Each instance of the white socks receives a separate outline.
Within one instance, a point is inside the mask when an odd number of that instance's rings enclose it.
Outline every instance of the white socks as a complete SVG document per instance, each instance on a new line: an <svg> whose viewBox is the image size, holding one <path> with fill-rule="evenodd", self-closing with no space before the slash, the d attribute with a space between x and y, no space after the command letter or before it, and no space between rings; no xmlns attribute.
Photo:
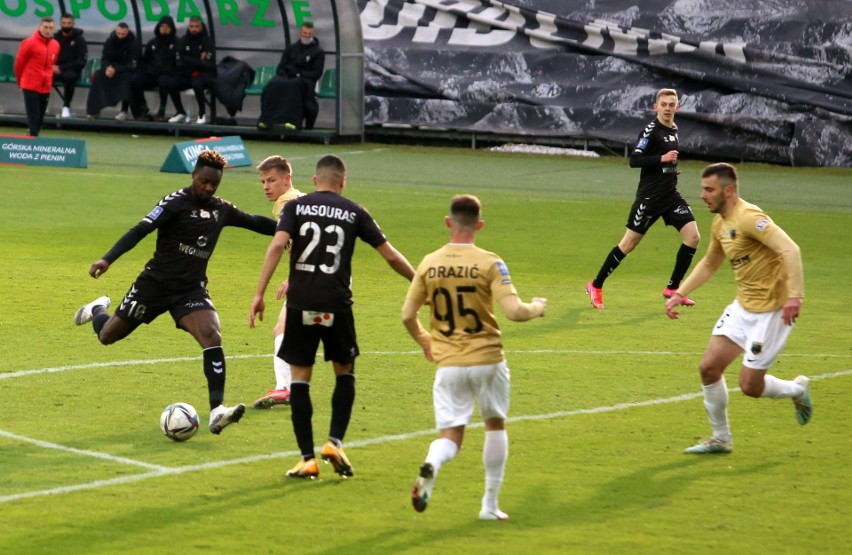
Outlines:
<svg viewBox="0 0 852 555"><path fill-rule="evenodd" d="M720 380L713 384L702 386L704 399L704 404L713 433L714 437L724 440L730 440L731 435L729 425L727 412L728 398L728 392L724 378L723 376Z"/></svg>
<svg viewBox="0 0 852 555"><path fill-rule="evenodd" d="M485 470L485 494L482 499L482 508L480 514L480 520L505 520L509 517L498 509L498 495L503 481L508 453L508 436L506 430L486 431L482 454L482 459ZM434 469L433 482L436 477L442 465L450 461L457 455L459 448L453 441L447 438L439 438L431 442L425 462L430 463Z"/></svg>
<svg viewBox="0 0 852 555"><path fill-rule="evenodd" d="M483 465L485 469L485 494L482 499L482 510L501 514L498 508L498 495L503 481L508 453L508 438L506 430L498 430L496 431L486 431L482 456Z"/></svg>
<svg viewBox="0 0 852 555"><path fill-rule="evenodd" d="M278 353L283 342L284 334L281 334L274 337L274 351L273 355L274 369L276 380L276 390L285 389L290 390L291 378L291 372L290 365L278 356Z"/></svg>
<svg viewBox="0 0 852 555"><path fill-rule="evenodd" d="M458 446L451 440L447 438L439 438L431 442L425 462L432 464L436 476L441 466L455 457L459 450Z"/></svg>
<svg viewBox="0 0 852 555"><path fill-rule="evenodd" d="M792 398L801 396L804 392L804 387L794 381L782 380L771 375L766 374L764 378L764 389L760 396L763 397L776 399L781 398Z"/></svg>

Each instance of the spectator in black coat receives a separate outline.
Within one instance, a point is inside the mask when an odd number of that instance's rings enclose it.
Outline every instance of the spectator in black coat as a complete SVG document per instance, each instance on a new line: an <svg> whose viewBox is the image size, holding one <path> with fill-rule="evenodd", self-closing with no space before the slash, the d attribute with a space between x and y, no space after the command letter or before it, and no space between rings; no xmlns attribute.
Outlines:
<svg viewBox="0 0 852 555"><path fill-rule="evenodd" d="M179 90L192 89L196 97L198 112L197 124L204 124L208 122L206 116L205 89L212 88L217 74L216 69L216 56L214 40L209 35L205 25L199 16L192 16L189 20L187 30L178 43L178 60ZM175 123L182 121L190 122L185 112L180 111L168 121Z"/></svg>
<svg viewBox="0 0 852 555"><path fill-rule="evenodd" d="M122 121L126 120L131 92L130 79L137 66L140 53L140 49L138 41L125 22L120 22L104 44L101 59L101 68L94 73L87 101L87 118L94 119L103 107L114 106L121 101L121 111L116 115L115 120Z"/></svg>
<svg viewBox="0 0 852 555"><path fill-rule="evenodd" d="M283 124L290 129L312 129L319 111L319 107L315 93L316 84L323 74L325 55L316 37L313 23L305 22L300 29L300 40L288 46L284 51L275 75L267 84L261 94L261 113L257 126L262 129L270 128L274 124Z"/></svg>
<svg viewBox="0 0 852 555"><path fill-rule="evenodd" d="M177 37L174 19L168 15L161 18L154 28L154 37L145 45L137 70L131 78L131 112L136 120L165 121L166 101L170 97L176 109L176 113L186 113L180 97L179 80L177 73ZM145 90L157 87L159 95L159 105L156 115L151 115L144 95Z"/></svg>
<svg viewBox="0 0 852 555"><path fill-rule="evenodd" d="M64 84L63 105L61 113L62 118L71 118L70 107L78 81L87 61L87 40L83 37L84 31L75 27L75 21L72 15L65 13L60 18L60 31L55 34L54 39L61 45L57 63L53 66L54 82Z"/></svg>

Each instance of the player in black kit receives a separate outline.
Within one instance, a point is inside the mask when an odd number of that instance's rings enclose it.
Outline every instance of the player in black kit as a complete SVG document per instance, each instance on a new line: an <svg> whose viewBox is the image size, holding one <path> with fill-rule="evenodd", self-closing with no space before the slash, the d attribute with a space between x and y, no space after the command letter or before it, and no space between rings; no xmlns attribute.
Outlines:
<svg viewBox="0 0 852 555"><path fill-rule="evenodd" d="M336 379L333 395L329 439L320 451L322 459L332 464L335 471L343 477L353 476L353 469L342 448L342 441L348 427L355 395L354 362L359 353L352 310L351 265L356 239L360 239L376 249L396 272L411 282L415 271L405 257L390 244L366 209L341 195L346 179L346 170L343 160L329 154L318 161L313 179L316 191L286 203L282 211L275 235L268 248L255 295L249 311L249 326L254 327L255 316L262 320L265 308L264 293L289 240L293 240L289 260L289 287L286 280L278 290L278 300L287 295L286 333L278 355L290 364L292 376L290 402L292 423L302 459L286 473L288 477L313 478L320 474L315 454L312 424L312 407L309 387L319 341L323 343L325 360L331 360Z"/></svg>
<svg viewBox="0 0 852 555"><path fill-rule="evenodd" d="M639 136L637 144L629 159L630 166L642 168L635 202L630 211L624 236L608 255L596 277L585 286L593 308L604 309L602 290L603 283L629 253L633 251L656 220L661 217L666 225L674 226L682 236L683 242L678 251L671 278L661 294L668 299L679 286L690 265L700 240L699 232L691 208L677 190L678 130L673 118L678 108L678 96L674 89L663 88L657 92L654 107L657 117L648 124ZM684 297L681 304L688 306L696 304L691 300Z"/></svg>
<svg viewBox="0 0 852 555"><path fill-rule="evenodd" d="M78 309L74 319L77 326L91 321L100 342L107 346L126 337L141 324L147 324L168 310L178 327L191 334L203 349L203 368L208 384L210 407L210 431L218 435L224 427L240 420L246 408L242 403L229 408L223 405L225 381L225 363L218 315L206 289L207 281L206 268L224 226L236 226L269 236L274 235L276 222L271 218L245 213L229 202L214 195L220 183L226 162L222 155L212 149L200 152L191 177L192 185L166 196L135 226L122 236L108 252L91 266L89 274L96 279L106 272L114 261L138 244L144 237L157 230L156 250L126 294L114 315L109 316L110 297L103 296Z"/></svg>

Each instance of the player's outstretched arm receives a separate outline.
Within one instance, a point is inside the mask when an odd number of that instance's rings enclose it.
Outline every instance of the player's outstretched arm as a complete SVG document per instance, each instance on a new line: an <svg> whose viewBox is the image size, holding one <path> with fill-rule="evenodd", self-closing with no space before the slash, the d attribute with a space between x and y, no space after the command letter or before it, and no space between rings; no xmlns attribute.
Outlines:
<svg viewBox="0 0 852 555"><path fill-rule="evenodd" d="M273 237L267 250L256 291L250 307L249 316L249 327L253 328L255 324L256 315L262 322L265 309L264 295L269 282L281 258L286 246L290 239L289 233L282 231L277 231Z"/></svg>
<svg viewBox="0 0 852 555"><path fill-rule="evenodd" d="M665 307L666 315L671 319L679 319L679 313L676 308L681 305L683 297L681 294L675 291L671 296L665 303Z"/></svg>
<svg viewBox="0 0 852 555"><path fill-rule="evenodd" d="M390 266L400 275L411 281L415 274L415 270L404 255L398 251L388 241L375 248L385 259Z"/></svg>
<svg viewBox="0 0 852 555"><path fill-rule="evenodd" d="M665 310L668 317L672 319L679 319L679 313L676 309L681 303L684 297L696 290L710 279L724 260L725 256L718 241L712 237L710 247L705 255L696 265L688 277L683 281L678 289L665 303Z"/></svg>
<svg viewBox="0 0 852 555"><path fill-rule="evenodd" d="M792 326L799 316L803 300L801 297L792 297L786 301L782 308L782 318L786 326Z"/></svg>
<svg viewBox="0 0 852 555"><path fill-rule="evenodd" d="M108 270L111 264L105 259L101 259L93 263L89 271L90 276L96 279L98 278Z"/></svg>
<svg viewBox="0 0 852 555"><path fill-rule="evenodd" d="M109 269L110 265L122 255L136 246L153 228L149 224L139 223L124 234L103 257L92 265L89 271L90 276L97 279Z"/></svg>
<svg viewBox="0 0 852 555"><path fill-rule="evenodd" d="M786 269L787 281L790 299L785 304L784 320L787 325L792 325L791 315L794 311L797 318L804 294L803 264L799 247L781 228L775 227L774 232L766 236L758 237L765 245L777 253Z"/></svg>
<svg viewBox="0 0 852 555"><path fill-rule="evenodd" d="M425 358L431 362L435 361L431 351L431 336L422 325L418 318L418 312L421 304L407 297L402 309L401 315L403 323L411 337L422 347Z"/></svg>
<svg viewBox="0 0 852 555"><path fill-rule="evenodd" d="M289 280L284 280L278 288L277 290L276 297L277 300L281 300L285 298L289 289Z"/></svg>
<svg viewBox="0 0 852 555"><path fill-rule="evenodd" d="M508 295L500 299L499 303L503 312L507 318L513 321L526 321L538 317L544 317L547 306L547 298L534 297L530 303L524 303L515 295Z"/></svg>

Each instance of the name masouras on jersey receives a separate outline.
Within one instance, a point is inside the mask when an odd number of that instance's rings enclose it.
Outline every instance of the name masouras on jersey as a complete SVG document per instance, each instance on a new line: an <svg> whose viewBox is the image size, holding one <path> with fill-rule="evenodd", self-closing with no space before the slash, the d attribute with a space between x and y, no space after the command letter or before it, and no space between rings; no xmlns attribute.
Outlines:
<svg viewBox="0 0 852 555"><path fill-rule="evenodd" d="M325 217L345 221L349 223L355 223L356 215L354 212L337 207L320 204L321 205L298 205L296 208L296 216L310 216Z"/></svg>

